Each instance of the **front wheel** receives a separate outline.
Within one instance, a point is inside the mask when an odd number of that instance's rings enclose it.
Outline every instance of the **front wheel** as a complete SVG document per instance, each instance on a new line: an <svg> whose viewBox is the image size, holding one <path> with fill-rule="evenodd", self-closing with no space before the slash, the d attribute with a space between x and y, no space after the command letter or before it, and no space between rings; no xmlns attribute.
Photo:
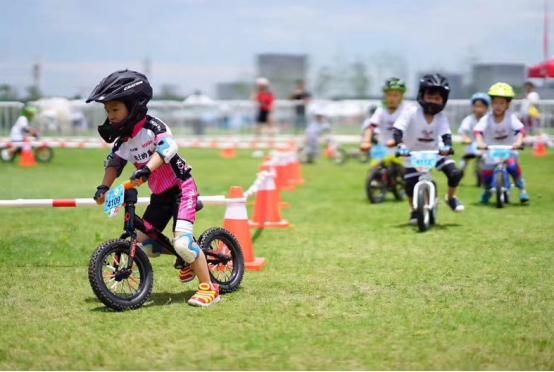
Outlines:
<svg viewBox="0 0 554 372"><path fill-rule="evenodd" d="M377 204L382 203L385 201L387 189L386 182L386 177L382 168L377 168L372 171L369 175L366 182L366 194L369 201L373 204Z"/></svg>
<svg viewBox="0 0 554 372"><path fill-rule="evenodd" d="M38 162L43 163L47 163L51 161L54 155L53 149L48 146L44 145L42 146L38 146L34 151L35 157Z"/></svg>
<svg viewBox="0 0 554 372"><path fill-rule="evenodd" d="M137 246L132 267L127 270L131 249L131 244L129 240L118 239L105 242L100 245L93 254L90 260L88 273L90 285L98 299L108 307L117 311L122 311L139 308L149 299L153 286L153 271L149 260L145 253Z"/></svg>
<svg viewBox="0 0 554 372"><path fill-rule="evenodd" d="M243 279L245 267L244 259L240 245L234 235L225 229L218 227L214 227L207 230L201 235L202 239L198 243L205 254L211 279L220 286L220 293L229 293L238 289Z"/></svg>
<svg viewBox="0 0 554 372"><path fill-rule="evenodd" d="M16 154L16 152L14 152L10 151L11 148L7 146L5 147L1 147L0 150L0 158L2 162L9 163L14 161Z"/></svg>
<svg viewBox="0 0 554 372"><path fill-rule="evenodd" d="M417 200L417 206L416 210L418 227L420 232L424 232L428 230L431 226L432 214L430 206L432 202L430 199L430 190L428 184L421 184L418 189Z"/></svg>
<svg viewBox="0 0 554 372"><path fill-rule="evenodd" d="M507 202L505 198L506 194L504 188L505 182L505 178L503 172L496 172L494 177L495 185L496 200L496 204L497 208L503 208L506 202Z"/></svg>

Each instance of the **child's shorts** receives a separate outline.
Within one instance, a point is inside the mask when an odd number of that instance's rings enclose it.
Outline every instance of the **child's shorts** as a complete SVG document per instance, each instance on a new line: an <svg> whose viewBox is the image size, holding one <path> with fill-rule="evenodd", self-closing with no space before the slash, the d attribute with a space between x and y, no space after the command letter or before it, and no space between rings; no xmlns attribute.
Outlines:
<svg viewBox="0 0 554 372"><path fill-rule="evenodd" d="M142 218L160 231L163 231L172 217L173 219L173 230L174 232L177 220L184 220L194 224L196 215L197 204L199 195L194 180L191 176L179 186L174 187L160 194L152 194L150 198L150 202Z"/></svg>

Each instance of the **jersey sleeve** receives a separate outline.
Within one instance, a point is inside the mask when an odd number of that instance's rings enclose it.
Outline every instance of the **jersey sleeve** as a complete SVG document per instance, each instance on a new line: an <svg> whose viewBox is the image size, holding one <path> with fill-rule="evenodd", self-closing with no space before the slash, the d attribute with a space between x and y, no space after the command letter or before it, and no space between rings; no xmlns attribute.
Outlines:
<svg viewBox="0 0 554 372"><path fill-rule="evenodd" d="M446 115L442 114L440 118L438 129L438 133L439 137L441 137L447 134L451 134L450 124Z"/></svg>
<svg viewBox="0 0 554 372"><path fill-rule="evenodd" d="M114 155L126 161L128 161L130 156L130 152L129 149L128 144L119 140L117 140L112 149L112 153L108 156L114 156Z"/></svg>
<svg viewBox="0 0 554 372"><path fill-rule="evenodd" d="M471 130L470 126L471 124L471 120L470 116L468 116L464 118L458 130L458 134L470 136L471 134Z"/></svg>
<svg viewBox="0 0 554 372"><path fill-rule="evenodd" d="M162 122L154 118L151 118L148 123L147 128L149 130L154 134L154 141L156 145L156 151L163 159L165 163L169 163L173 157L177 154L178 150L178 146L171 132L167 126Z"/></svg>
<svg viewBox="0 0 554 372"><path fill-rule="evenodd" d="M378 107L370 118L369 120L369 124L373 126L379 126L381 123L383 112L383 111L382 107Z"/></svg>
<svg viewBox="0 0 554 372"><path fill-rule="evenodd" d="M488 115L486 115L480 119L474 128L474 132L484 132L486 129L487 125Z"/></svg>
<svg viewBox="0 0 554 372"><path fill-rule="evenodd" d="M408 109L404 109L398 118L395 122L393 126L393 128L403 131L403 132L407 130L414 115L416 111L416 110L412 108L406 108Z"/></svg>
<svg viewBox="0 0 554 372"><path fill-rule="evenodd" d="M519 120L515 114L511 114L511 126L512 130L517 131L519 131L523 129L524 127L523 123Z"/></svg>

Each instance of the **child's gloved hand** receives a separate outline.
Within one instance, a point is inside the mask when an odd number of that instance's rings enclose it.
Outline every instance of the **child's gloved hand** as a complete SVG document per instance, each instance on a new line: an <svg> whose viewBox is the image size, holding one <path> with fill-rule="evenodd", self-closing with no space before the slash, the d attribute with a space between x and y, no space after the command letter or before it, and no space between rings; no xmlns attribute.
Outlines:
<svg viewBox="0 0 554 372"><path fill-rule="evenodd" d="M439 148L439 154L444 156L453 155L454 153L454 149L450 146L445 145L441 145Z"/></svg>
<svg viewBox="0 0 554 372"><path fill-rule="evenodd" d="M146 166L144 166L144 167L134 172L130 178L131 181L134 181L139 180L143 182L147 181L151 174L151 170Z"/></svg>
<svg viewBox="0 0 554 372"><path fill-rule="evenodd" d="M101 185L99 186L98 186L93 198L97 203L98 204L102 204L104 201L104 195L109 189L109 187L105 185Z"/></svg>
<svg viewBox="0 0 554 372"><path fill-rule="evenodd" d="M402 157L409 156L410 154L410 150L403 144L399 144L396 151L396 156Z"/></svg>

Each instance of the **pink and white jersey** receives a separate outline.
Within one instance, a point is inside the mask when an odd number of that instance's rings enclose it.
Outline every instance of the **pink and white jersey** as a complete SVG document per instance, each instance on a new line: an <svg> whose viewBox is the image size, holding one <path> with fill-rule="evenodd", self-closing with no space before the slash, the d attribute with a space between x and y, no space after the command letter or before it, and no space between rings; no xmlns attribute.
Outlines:
<svg viewBox="0 0 554 372"><path fill-rule="evenodd" d="M432 122L428 123L424 116L422 108L419 105L411 107L405 109L393 126L403 132L403 142L411 151L438 150L442 140L442 136L446 134L451 134L448 120L446 116L442 111L434 116Z"/></svg>
<svg viewBox="0 0 554 372"><path fill-rule="evenodd" d="M505 115L503 120L499 123L495 122L494 115L491 113L486 114L477 124L474 128L475 132L481 132L484 138L484 142L488 145L513 145L516 141L518 132L522 130L524 127L520 120L509 110Z"/></svg>
<svg viewBox="0 0 554 372"><path fill-rule="evenodd" d="M177 147L172 134L168 126L157 118L147 115L144 119L137 123L130 138L119 138L115 143L113 147L111 157L115 156L125 161L129 161L134 164L138 170L145 166L153 155L157 152L163 157L164 163L158 169L154 170L149 178L148 183L151 190L154 194L159 194L181 184L190 178L191 167L177 154Z"/></svg>

